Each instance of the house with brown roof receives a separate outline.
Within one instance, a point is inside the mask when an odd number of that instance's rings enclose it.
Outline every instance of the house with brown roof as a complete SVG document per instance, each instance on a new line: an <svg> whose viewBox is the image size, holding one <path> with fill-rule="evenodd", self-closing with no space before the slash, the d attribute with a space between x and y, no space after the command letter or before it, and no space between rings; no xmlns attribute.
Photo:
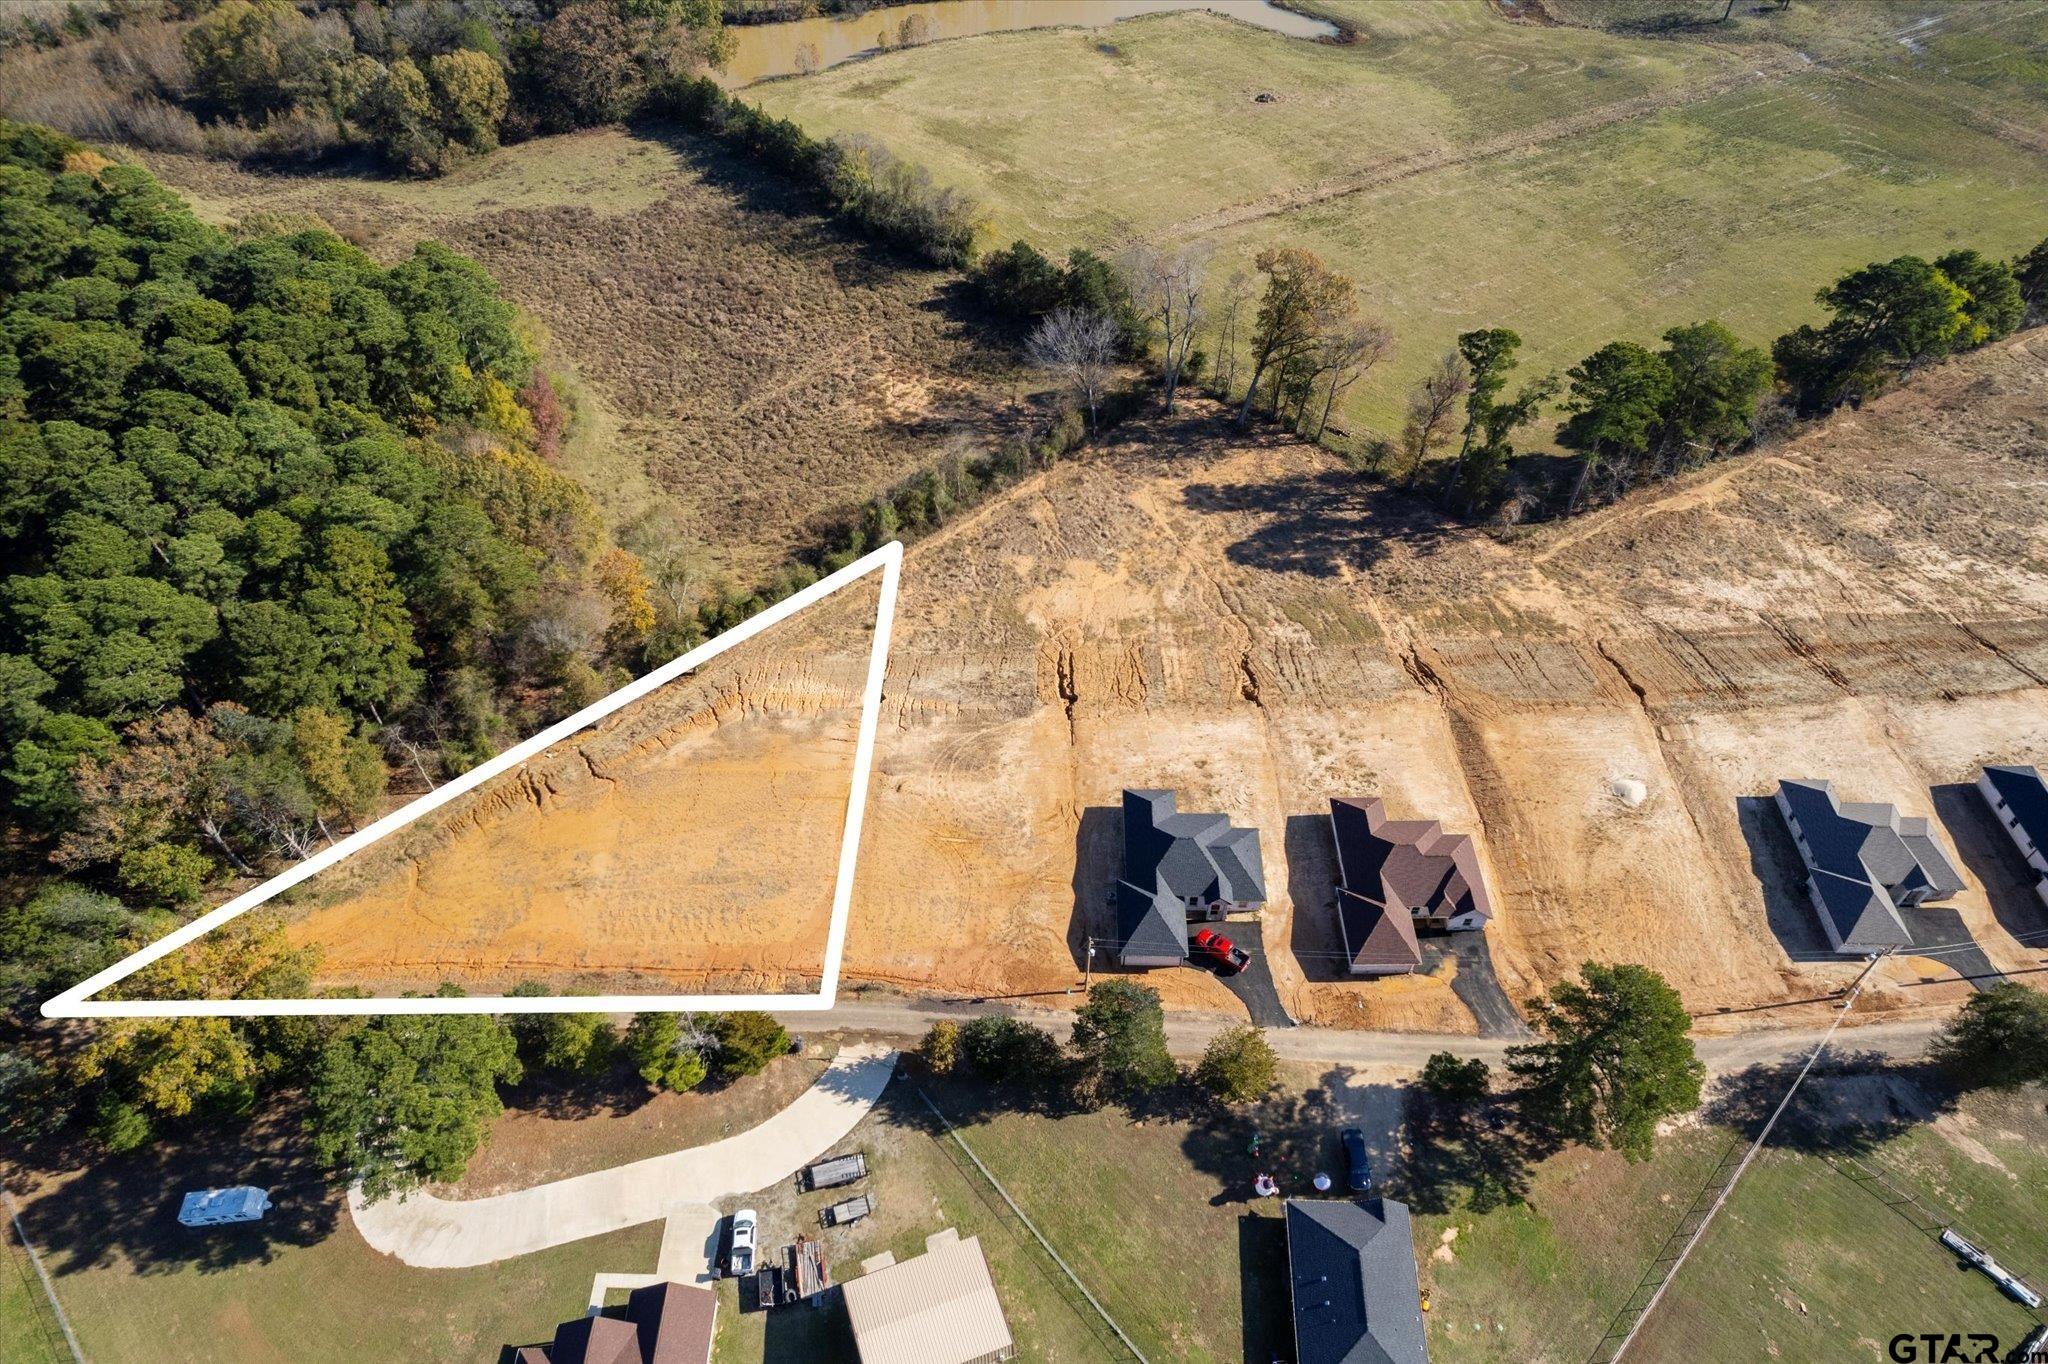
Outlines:
<svg viewBox="0 0 2048 1364"><path fill-rule="evenodd" d="M1414 971L1422 962L1417 929L1436 932L1482 929L1492 916L1491 901L1471 835L1446 833L1436 820L1391 820L1381 798L1332 798L1330 820L1338 861L1337 912L1350 974L1379 975Z"/></svg>
<svg viewBox="0 0 2048 1364"><path fill-rule="evenodd" d="M665 1281L636 1289L629 1296L625 1317L588 1316L558 1325L551 1344L524 1346L514 1353L515 1364L709 1364L714 1337L717 1301L712 1289Z"/></svg>

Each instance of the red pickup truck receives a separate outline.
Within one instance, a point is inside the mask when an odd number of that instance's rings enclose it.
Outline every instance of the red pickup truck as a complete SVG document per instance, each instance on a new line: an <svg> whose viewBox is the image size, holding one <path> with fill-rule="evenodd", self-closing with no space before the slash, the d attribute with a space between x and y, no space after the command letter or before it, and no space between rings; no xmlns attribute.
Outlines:
<svg viewBox="0 0 2048 1364"><path fill-rule="evenodd" d="M1229 938L1212 929L1203 929L1196 934L1192 941L1194 954L1206 960L1222 975L1234 975L1244 970L1250 961L1249 953L1233 944Z"/></svg>

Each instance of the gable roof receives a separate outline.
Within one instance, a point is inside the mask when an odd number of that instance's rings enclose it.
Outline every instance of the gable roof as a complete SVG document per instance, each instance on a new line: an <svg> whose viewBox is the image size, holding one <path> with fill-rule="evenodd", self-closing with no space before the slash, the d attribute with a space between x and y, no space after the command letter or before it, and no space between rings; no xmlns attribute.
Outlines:
<svg viewBox="0 0 2048 1364"><path fill-rule="evenodd" d="M563 1323L558 1326L547 1357L551 1364L643 1364L639 1332L633 1324L623 1319L594 1316Z"/></svg>
<svg viewBox="0 0 2048 1364"><path fill-rule="evenodd" d="M716 1294L706 1287L664 1281L633 1290L628 1299L627 1318L637 1329L643 1364L709 1364L715 1335Z"/></svg>
<svg viewBox="0 0 2048 1364"><path fill-rule="evenodd" d="M1983 770L1985 778L2004 802L2014 821L2040 851L2048 852L2048 785L2034 766L1986 765Z"/></svg>
<svg viewBox="0 0 2048 1364"><path fill-rule="evenodd" d="M1160 886L1148 892L1126 881L1119 881L1116 886L1117 929L1121 954L1128 956L1155 957L1172 955L1187 956L1189 946L1185 905Z"/></svg>
<svg viewBox="0 0 2048 1364"><path fill-rule="evenodd" d="M862 1364L960 1364L989 1357L1014 1345L976 1236L934 1245L923 1254L851 1280L842 1287L844 1299Z"/></svg>
<svg viewBox="0 0 2048 1364"><path fill-rule="evenodd" d="M1338 894L1338 919L1347 955L1353 966L1409 969L1420 965L1422 956L1412 916L1340 888Z"/></svg>
<svg viewBox="0 0 2048 1364"><path fill-rule="evenodd" d="M1934 838L1927 819L1901 816L1893 805L1870 802L1840 802L1827 780L1784 780L1778 791L1802 838L1814 889L1845 948L1875 949L1911 946L1911 937L1895 906L1910 893L1924 891L1929 898L1944 899L1963 889L1963 881Z"/></svg>
<svg viewBox="0 0 2048 1364"><path fill-rule="evenodd" d="M1297 1364L1426 1364L1427 1356L1409 1214L1405 1203L1376 1198L1362 1202L1327 1200L1289 1200L1285 1208Z"/></svg>
<svg viewBox="0 0 2048 1364"><path fill-rule="evenodd" d="M709 1364L715 1333L716 1293L705 1287L664 1281L631 1291L625 1317L588 1316L558 1325L550 1346L525 1346L515 1354L515 1364Z"/></svg>
<svg viewBox="0 0 2048 1364"><path fill-rule="evenodd" d="M1490 920L1493 910L1472 836L1446 833L1437 820L1390 820L1381 798L1332 798L1331 819L1343 885L1352 893L1413 915L1448 918L1473 913Z"/></svg>
<svg viewBox="0 0 2048 1364"><path fill-rule="evenodd" d="M1263 902L1266 898L1258 831L1232 826L1226 815L1177 812L1175 792L1161 789L1126 789L1123 794L1123 851L1121 875L1115 889L1118 930L1124 955L1187 955L1186 901Z"/></svg>

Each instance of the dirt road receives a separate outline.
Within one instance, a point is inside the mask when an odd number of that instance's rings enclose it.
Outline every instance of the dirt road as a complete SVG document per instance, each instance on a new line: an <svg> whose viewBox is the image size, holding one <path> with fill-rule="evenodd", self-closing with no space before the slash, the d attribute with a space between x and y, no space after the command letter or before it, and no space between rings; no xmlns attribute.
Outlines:
<svg viewBox="0 0 2048 1364"><path fill-rule="evenodd" d="M1311 1027L1268 1030L1266 1037L1282 1060L1355 1066L1387 1067L1418 1073L1430 1055L1443 1051L1500 1064L1510 1040ZM988 1012L1007 1012L1065 1035L1066 1016L1052 1011L940 1005L910 1001L863 1001L839 1004L827 1013L793 1013L779 1016L793 1033L835 1031L897 1039L917 1039L940 1019L964 1020ZM1761 1064L1775 1064L1805 1057L1825 1033L1825 1026L1696 1038L1698 1053L1712 1075L1730 1074ZM1933 1018L1845 1024L1837 1036L1835 1053L1904 1061L1922 1055L1942 1024ZM1242 1021L1230 1016L1177 1012L1167 1016L1167 1045L1179 1057L1197 1057L1217 1031Z"/></svg>

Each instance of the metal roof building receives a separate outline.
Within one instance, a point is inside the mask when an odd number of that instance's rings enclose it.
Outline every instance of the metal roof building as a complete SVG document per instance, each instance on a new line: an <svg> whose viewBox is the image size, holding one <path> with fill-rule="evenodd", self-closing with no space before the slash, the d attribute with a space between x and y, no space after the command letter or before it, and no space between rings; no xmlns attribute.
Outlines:
<svg viewBox="0 0 2048 1364"><path fill-rule="evenodd" d="M862 1364L997 1364L1015 1357L1015 1346L977 1237L947 1240L930 1237L926 1254L868 1273L844 1284L842 1291Z"/></svg>

